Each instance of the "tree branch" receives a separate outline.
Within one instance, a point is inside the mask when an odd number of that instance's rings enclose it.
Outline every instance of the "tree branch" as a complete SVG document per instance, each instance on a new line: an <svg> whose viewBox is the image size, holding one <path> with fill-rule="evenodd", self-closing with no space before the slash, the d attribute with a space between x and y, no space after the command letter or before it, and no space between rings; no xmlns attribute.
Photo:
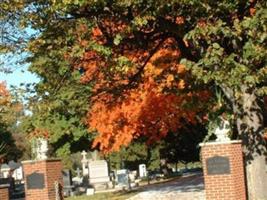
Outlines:
<svg viewBox="0 0 267 200"><path fill-rule="evenodd" d="M111 93L116 94L114 93L120 94L123 90L132 88L137 85L136 84L140 78L145 67L150 60L153 55L157 52L160 47L168 37L166 35L149 53L149 55L145 60L141 66L139 67L137 72L128 79L129 80L128 84L123 85L115 86L111 88L103 88L96 91L93 95L94 96L101 95L99 94L106 93Z"/></svg>
<svg viewBox="0 0 267 200"><path fill-rule="evenodd" d="M222 84L223 85L219 85L219 86L222 90L225 95L229 101L233 104L235 103L234 92L234 90L233 89L226 86Z"/></svg>

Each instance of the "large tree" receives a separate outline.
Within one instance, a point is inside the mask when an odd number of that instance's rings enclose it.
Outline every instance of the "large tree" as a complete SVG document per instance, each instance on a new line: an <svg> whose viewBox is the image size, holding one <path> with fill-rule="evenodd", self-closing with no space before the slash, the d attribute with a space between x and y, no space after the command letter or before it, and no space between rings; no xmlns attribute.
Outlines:
<svg viewBox="0 0 267 200"><path fill-rule="evenodd" d="M25 87L25 94L24 94L26 106L25 108L29 114L22 119L19 127L21 132L27 134L28 139L33 139L37 137L44 137L48 139L50 144L50 152L51 156L59 156L64 159L65 164L69 164L69 155L75 152L85 150L91 145L92 135L88 135L85 117L88 109L91 86L82 84L79 80L81 75L78 71L74 71L64 56L68 45L73 45L71 34L67 33L75 29L76 21L60 24L54 22L49 25L49 16L50 8L47 8L51 2L47 1L5 1L1 2L0 10L1 30L2 37L0 43L0 51L3 52L3 62L0 70L12 70L20 64L31 63L29 70L39 77L39 82L35 84L20 84ZM15 56L14 62L7 62L6 60L10 55ZM45 21L41 22L42 14L46 14ZM23 54L23 56L17 58L17 54ZM39 9L43 10L38 15Z"/></svg>
<svg viewBox="0 0 267 200"><path fill-rule="evenodd" d="M219 87L228 99L228 103L232 108L237 126L239 135L243 142L244 152L246 161L247 181L250 199L267 199L267 175L265 171L265 159L266 147L263 137L263 108L261 95L266 93L266 18L266 0L238 1L223 0L219 2L211 0L202 1L190 0L183 0L179 1L141 0L89 1L85 0L39 1L26 1L20 4L14 0L6 0L3 4L3 13L8 11L9 16L22 16L20 26L28 26L37 31L39 35L31 40L28 47L32 55L32 64L46 73L46 67L51 65L51 60L55 61L55 55L60 55L68 64L61 70L65 71L67 66L72 69L77 69L83 74L82 81L93 85L96 98L92 99L92 108L88 120L92 127L99 129L100 136L106 140L96 142L104 150L123 145L141 134L164 136L169 128L179 128L184 116L192 122L198 110L194 108L193 112L185 106L184 101L196 105L193 100L200 96L202 90L191 94L187 91L195 88L189 73L191 72L201 86L207 84ZM104 130L95 120L94 116L107 125ZM100 109L114 120L105 122L106 116L100 113ZM157 133L153 133L153 126L159 129ZM42 60L43 55L50 60ZM184 73L184 66L189 70ZM128 130L133 132L127 135ZM6 46L8 39L4 40ZM150 110L150 115L145 114Z"/></svg>

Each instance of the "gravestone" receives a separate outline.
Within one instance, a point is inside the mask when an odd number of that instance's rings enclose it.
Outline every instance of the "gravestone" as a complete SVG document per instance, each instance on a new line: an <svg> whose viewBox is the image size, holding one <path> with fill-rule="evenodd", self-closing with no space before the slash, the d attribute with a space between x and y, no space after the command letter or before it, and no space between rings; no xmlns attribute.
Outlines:
<svg viewBox="0 0 267 200"><path fill-rule="evenodd" d="M140 164L139 167L139 177L142 178L147 176L147 174L146 165L144 164Z"/></svg>
<svg viewBox="0 0 267 200"><path fill-rule="evenodd" d="M87 156L87 152L86 151L82 151L81 156L82 154L82 161L81 159L82 167L82 173L83 177L88 176L89 175L88 166L88 160L86 156Z"/></svg>
<svg viewBox="0 0 267 200"><path fill-rule="evenodd" d="M116 173L116 180L118 187L129 187L129 178L127 169L120 169L122 170L117 170Z"/></svg>
<svg viewBox="0 0 267 200"><path fill-rule="evenodd" d="M7 164L2 164L0 167L0 171L2 179L3 178L7 178L9 174L10 168L11 167Z"/></svg>
<svg viewBox="0 0 267 200"><path fill-rule="evenodd" d="M67 169L63 169L65 170L62 170L63 180L64 186L71 186L72 184L72 175L71 170Z"/></svg>
<svg viewBox="0 0 267 200"><path fill-rule="evenodd" d="M135 182L137 175L137 171L135 170L133 171L129 171L128 175L129 173L129 178L131 182Z"/></svg>
<svg viewBox="0 0 267 200"><path fill-rule="evenodd" d="M12 177L15 177L13 178L17 181L22 181L23 179L23 169L21 165L20 167L14 170Z"/></svg>
<svg viewBox="0 0 267 200"><path fill-rule="evenodd" d="M72 180L74 185L81 185L82 181L81 171L80 168L77 168L75 171L77 176L73 177Z"/></svg>
<svg viewBox="0 0 267 200"><path fill-rule="evenodd" d="M88 165L89 169L89 183L93 185L100 183L108 183L110 182L110 178L109 175L107 162L104 160L96 160L94 161L90 161Z"/></svg>
<svg viewBox="0 0 267 200"><path fill-rule="evenodd" d="M10 175L16 180L22 180L23 178L23 174L22 165L19 163L17 163L12 160L13 161L9 161L8 164L4 164L0 165L0 177L5 178L9 177Z"/></svg>
<svg viewBox="0 0 267 200"><path fill-rule="evenodd" d="M96 151L90 154L94 158L92 159L87 159L87 152L83 151L81 154L82 156L82 161L81 159L82 166L83 186L86 188L90 186L90 185L94 187L95 189L106 188L112 185L109 175L107 162L104 160L95 160L98 158L97 153Z"/></svg>
<svg viewBox="0 0 267 200"><path fill-rule="evenodd" d="M70 196L74 193L73 192L74 187L72 181L72 175L71 170L65 169L62 171L63 181L63 186L64 184L63 190L64 196Z"/></svg>

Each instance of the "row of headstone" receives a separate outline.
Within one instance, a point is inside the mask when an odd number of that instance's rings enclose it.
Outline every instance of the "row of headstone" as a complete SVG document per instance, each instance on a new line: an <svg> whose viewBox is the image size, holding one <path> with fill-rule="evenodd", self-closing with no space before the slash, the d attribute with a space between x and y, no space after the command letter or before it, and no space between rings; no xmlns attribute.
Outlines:
<svg viewBox="0 0 267 200"><path fill-rule="evenodd" d="M63 170L64 193L68 196L73 194L74 188L78 187L80 191L85 193L88 195L94 194L94 190L101 190L109 188L117 187L122 188L126 188L130 189L136 185L136 179L139 173L139 178L147 177L146 165L144 164L139 165L138 173L135 171L130 172L129 170L125 169L118 170L113 172L113 176L109 171L107 161L98 159L95 152L92 159L87 159L87 152L84 151L81 153L82 157L81 161L82 165L82 171L78 168L76 171L77 176L72 178L70 170Z"/></svg>
<svg viewBox="0 0 267 200"><path fill-rule="evenodd" d="M19 163L17 163L12 160L13 161L9 161L8 164L4 164L0 165L0 178L4 178L13 177L16 181L20 181L23 180L23 172L22 165Z"/></svg>

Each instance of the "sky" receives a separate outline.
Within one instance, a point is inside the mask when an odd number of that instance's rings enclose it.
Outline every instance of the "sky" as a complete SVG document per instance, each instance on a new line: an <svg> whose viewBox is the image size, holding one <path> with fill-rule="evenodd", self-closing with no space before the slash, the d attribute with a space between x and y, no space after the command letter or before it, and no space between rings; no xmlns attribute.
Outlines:
<svg viewBox="0 0 267 200"><path fill-rule="evenodd" d="M10 85L20 86L21 83L31 83L38 82L38 80L37 76L33 74L28 71L26 66L23 68L21 68L13 71L13 73L5 74L7 73L0 72L0 81L5 81L8 87L12 86ZM22 69L26 71L24 73L21 71Z"/></svg>
<svg viewBox="0 0 267 200"><path fill-rule="evenodd" d="M28 70L29 62L28 64L16 62L17 61L19 61L19 59L23 58L23 55L21 55L17 56L16 54L12 55L4 56L5 55L0 55L0 67L6 69L10 69L8 70L12 72L10 73L6 73L2 71L4 70L0 70L0 82L5 81L9 89L11 85L17 86L19 87L21 83L34 83L38 82L38 80L37 76L29 72Z"/></svg>
<svg viewBox="0 0 267 200"><path fill-rule="evenodd" d="M31 73L27 70L30 63L26 64L20 64L16 62L23 58L27 57L27 53L23 53L17 54L16 53L12 54L0 55L0 67L9 68L11 68L12 73L5 73L0 70L0 82L5 81L9 89L11 85L17 86L19 87L21 83L35 83L39 81L39 80L36 75L35 75ZM28 36L29 37L37 34L37 32L30 28L26 28L25 30Z"/></svg>
<svg viewBox="0 0 267 200"><path fill-rule="evenodd" d="M18 86L16 87L26 88L24 87L19 85L22 83L37 83L39 80L36 75L33 74L28 71L26 65L24 65L10 73L7 74L0 71L0 82L5 81L8 89L11 89L11 85ZM32 113L32 112L26 109L25 112L26 115L31 115ZM25 103L28 101L24 99L23 102ZM23 70L24 72L21 71Z"/></svg>

